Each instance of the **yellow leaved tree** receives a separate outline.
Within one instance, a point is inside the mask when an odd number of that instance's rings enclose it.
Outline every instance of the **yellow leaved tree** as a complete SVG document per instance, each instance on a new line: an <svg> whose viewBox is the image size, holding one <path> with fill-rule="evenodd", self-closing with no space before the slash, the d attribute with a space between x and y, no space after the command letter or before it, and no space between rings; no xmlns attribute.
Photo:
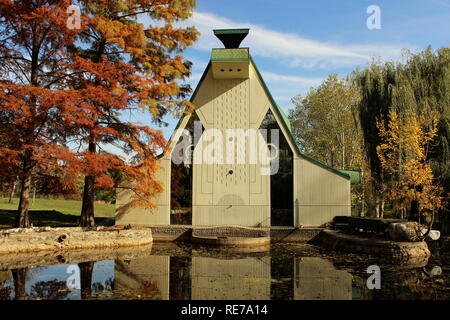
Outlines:
<svg viewBox="0 0 450 320"><path fill-rule="evenodd" d="M388 201L392 202L395 211L401 213L401 217L404 218L404 213L409 211L409 220L416 220L420 223L426 222L430 230L434 219L434 212L443 207L443 188L435 184L433 173L427 158L428 147L437 134L436 117L432 115L427 117L418 115L414 113L407 113L401 119L395 111L390 111L386 125L382 120L377 122L381 142L377 147L377 154L380 159L383 179L382 184L384 195Z"/></svg>

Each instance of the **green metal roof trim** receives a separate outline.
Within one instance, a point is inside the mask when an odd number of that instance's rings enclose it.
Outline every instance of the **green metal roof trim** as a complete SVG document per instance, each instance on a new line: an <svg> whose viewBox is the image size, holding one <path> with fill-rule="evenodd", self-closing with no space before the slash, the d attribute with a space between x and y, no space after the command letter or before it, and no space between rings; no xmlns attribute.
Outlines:
<svg viewBox="0 0 450 320"><path fill-rule="evenodd" d="M249 61L249 49L247 48L221 48L219 49L212 49L211 57L211 61L216 62L225 61L236 62L234 61L242 62L240 61L245 62Z"/></svg>
<svg viewBox="0 0 450 320"><path fill-rule="evenodd" d="M208 72L211 67L211 61L209 61L209 62L199 81L199 82L196 87L190 99L190 101L192 104L198 92L200 87L204 80Z"/></svg>
<svg viewBox="0 0 450 320"><path fill-rule="evenodd" d="M287 126L290 132L292 132L292 130L291 123L289 119L282 109L278 107L278 104L277 107L279 110L283 119Z"/></svg>
<svg viewBox="0 0 450 320"><path fill-rule="evenodd" d="M341 172L346 174L350 176L351 180L351 184L360 184L361 182L361 171L355 170L338 170Z"/></svg>
<svg viewBox="0 0 450 320"><path fill-rule="evenodd" d="M253 59L250 54L250 60L255 69L258 76L269 99L274 107L275 110L278 114L281 120L282 124L287 130L288 134L288 138L291 139L293 145L294 145L298 155L307 160L323 168L328 170L349 180L352 178L349 175L329 166L325 164L302 153L298 147L292 134L291 126L289 120L286 116L282 110L275 101L263 79Z"/></svg>
<svg viewBox="0 0 450 320"><path fill-rule="evenodd" d="M198 83L190 99L190 101L192 104L197 94L199 89L205 78L211 66L211 62L210 60ZM168 142L168 144L170 144L172 139L175 134L176 130L180 127L182 121L186 115L182 115L184 116L181 116L177 123L176 127L174 129L170 138ZM156 158L160 158L163 157L164 153L162 153Z"/></svg>
<svg viewBox="0 0 450 320"><path fill-rule="evenodd" d="M242 29L214 29L213 31L215 35L220 34L239 34L244 33L248 34L249 33L249 29L248 28L244 28Z"/></svg>

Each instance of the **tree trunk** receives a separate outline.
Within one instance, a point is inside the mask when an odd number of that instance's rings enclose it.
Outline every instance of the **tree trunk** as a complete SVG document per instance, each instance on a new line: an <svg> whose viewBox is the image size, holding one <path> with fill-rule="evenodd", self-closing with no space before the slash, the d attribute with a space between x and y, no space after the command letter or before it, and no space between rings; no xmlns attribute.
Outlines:
<svg viewBox="0 0 450 320"><path fill-rule="evenodd" d="M78 264L80 271L80 289L82 301L88 298L91 294L92 279L94 264L94 262L84 262Z"/></svg>
<svg viewBox="0 0 450 320"><path fill-rule="evenodd" d="M431 217L431 221L428 226L427 229L426 233L422 236L422 241L426 239L426 238L429 234L432 229L435 219L435 213L434 208L431 212L432 216Z"/></svg>
<svg viewBox="0 0 450 320"><path fill-rule="evenodd" d="M82 207L80 219L80 227L86 227L90 228L95 226L94 213L95 187L94 189L95 181L95 176L85 176L84 187L82 203ZM91 137L91 142L89 142L89 150L92 154L96 152L96 148L95 139Z"/></svg>
<svg viewBox="0 0 450 320"><path fill-rule="evenodd" d="M345 166L345 141L344 143L345 139L345 135L343 131L342 134L342 167L340 168L345 169L346 169Z"/></svg>
<svg viewBox="0 0 450 320"><path fill-rule="evenodd" d="M80 219L80 226L90 228L95 226L94 213L95 187L94 189L95 181L95 176L86 176L85 178L83 195L82 204L82 209ZM99 44L98 50L94 62L100 62L105 50L106 44L106 39L102 39ZM96 154L96 139L91 132L89 139L89 144L88 149L91 154ZM98 119L98 114L93 113L92 118L93 122L96 123ZM99 79L97 79L93 82L98 85Z"/></svg>
<svg viewBox="0 0 450 320"><path fill-rule="evenodd" d="M379 196L376 196L375 207L375 214L376 218L379 218L380 216L380 211L379 200Z"/></svg>
<svg viewBox="0 0 450 320"><path fill-rule="evenodd" d="M419 217L419 206L417 201L415 200L414 199L411 203L411 206L409 218L410 221L417 221Z"/></svg>
<svg viewBox="0 0 450 320"><path fill-rule="evenodd" d="M14 196L18 180L18 178L16 178L13 183L9 197L8 203L10 204L12 203L12 199Z"/></svg>
<svg viewBox="0 0 450 320"><path fill-rule="evenodd" d="M32 225L30 225L28 213L29 213L29 198L30 194L31 176L31 172L25 174L22 178L21 183L22 184L21 189L19 205L16 219L15 228L28 228Z"/></svg>
<svg viewBox="0 0 450 320"><path fill-rule="evenodd" d="M376 198L375 211L376 209L376 217L379 218L383 218L384 214L384 209L385 201L383 196L377 195Z"/></svg>
<svg viewBox="0 0 450 320"><path fill-rule="evenodd" d="M10 272L12 272L14 287L15 296L15 300L25 300L26 294L25 288L26 280L27 268L21 268L17 269L14 269Z"/></svg>
<svg viewBox="0 0 450 320"><path fill-rule="evenodd" d="M36 183L35 181L33 191L32 205L33 207L35 202L36 196L36 191L37 185L36 187Z"/></svg>
<svg viewBox="0 0 450 320"><path fill-rule="evenodd" d="M380 207L380 218L384 218L384 213L385 201L384 197L381 198Z"/></svg>

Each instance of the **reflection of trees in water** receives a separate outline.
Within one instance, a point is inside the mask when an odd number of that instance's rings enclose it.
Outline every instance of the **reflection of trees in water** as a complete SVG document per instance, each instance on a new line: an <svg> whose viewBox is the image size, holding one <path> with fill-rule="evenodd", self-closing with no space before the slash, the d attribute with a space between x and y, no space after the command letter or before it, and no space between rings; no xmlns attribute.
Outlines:
<svg viewBox="0 0 450 320"><path fill-rule="evenodd" d="M78 266L80 270L80 287L81 299L84 300L90 297L92 293L92 279L94 266L94 262L83 262L78 264Z"/></svg>
<svg viewBox="0 0 450 320"><path fill-rule="evenodd" d="M12 288L9 281L7 280L3 281L0 281L0 300L7 300L12 299L13 295Z"/></svg>
<svg viewBox="0 0 450 320"><path fill-rule="evenodd" d="M448 299L448 292L441 295L439 294L440 284L434 280L427 273L426 269L422 268L405 270L392 266L380 266L381 272L381 289L377 290L369 290L367 287L367 278L371 275L366 273L366 268L368 265L362 270L359 269L350 271L354 275L353 288L355 294L353 299L360 299L369 300L373 299L380 300L405 300L418 299L423 300Z"/></svg>
<svg viewBox="0 0 450 320"><path fill-rule="evenodd" d="M100 293L113 291L114 287L114 281L112 277L107 279L103 282L93 282L93 275L95 262L82 262L78 264L80 272L80 291L81 299L84 300L95 298L97 298Z"/></svg>
<svg viewBox="0 0 450 320"><path fill-rule="evenodd" d="M116 260L115 271L115 279L117 286L115 286L114 294L114 298L119 299L135 299L139 298L151 300L162 300L163 296L158 284L158 282L151 279L145 279L146 274L143 274L138 265L136 272L134 272L133 267L129 266L130 262L129 260Z"/></svg>
<svg viewBox="0 0 450 320"><path fill-rule="evenodd" d="M112 276L103 282L96 282L92 284L92 291L95 295L96 294L104 292L110 292L114 290L114 279Z"/></svg>
<svg viewBox="0 0 450 320"><path fill-rule="evenodd" d="M60 281L55 279L50 281L39 281L32 285L30 294L28 298L33 299L39 299L58 300L65 299L69 292L67 289L66 281Z"/></svg>
<svg viewBox="0 0 450 320"><path fill-rule="evenodd" d="M191 258L185 257L170 257L170 261L169 265L170 269L169 286L169 300L191 300L191 277L190 273L191 265Z"/></svg>
<svg viewBox="0 0 450 320"><path fill-rule="evenodd" d="M26 296L25 285L26 281L27 271L28 268L17 268L19 269L15 269L11 270L13 278L14 286L15 299L18 300L25 300Z"/></svg>
<svg viewBox="0 0 450 320"><path fill-rule="evenodd" d="M382 285L381 290L377 290L372 296L376 299L418 299L425 300L436 299L436 288L432 279L427 276L423 269L412 269L414 270L396 271L385 272L382 276Z"/></svg>
<svg viewBox="0 0 450 320"><path fill-rule="evenodd" d="M142 285L140 289L141 293L142 291L143 298L155 300L162 300L162 296L157 282L155 281L145 281Z"/></svg>

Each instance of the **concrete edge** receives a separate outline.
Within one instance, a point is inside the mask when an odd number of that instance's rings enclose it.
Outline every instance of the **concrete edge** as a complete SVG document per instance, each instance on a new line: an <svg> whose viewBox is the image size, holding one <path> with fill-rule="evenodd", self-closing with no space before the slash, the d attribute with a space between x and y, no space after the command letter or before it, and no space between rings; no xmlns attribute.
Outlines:
<svg viewBox="0 0 450 320"><path fill-rule="evenodd" d="M153 243L152 229L138 229L98 227L93 230L89 230L80 228L45 228L11 229L0 232L0 254L45 251L50 250L55 251L73 249L86 249L116 247L122 247L146 245Z"/></svg>

